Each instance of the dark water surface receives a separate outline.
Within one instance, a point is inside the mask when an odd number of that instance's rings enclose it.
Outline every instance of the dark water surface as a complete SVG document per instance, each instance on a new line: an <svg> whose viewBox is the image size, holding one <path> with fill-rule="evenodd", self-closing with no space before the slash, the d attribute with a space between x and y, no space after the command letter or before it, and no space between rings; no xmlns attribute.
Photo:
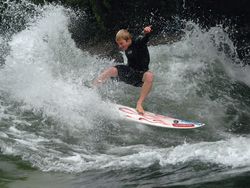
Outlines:
<svg viewBox="0 0 250 188"><path fill-rule="evenodd" d="M250 80L249 67L240 65L234 46L225 29L219 26L204 30L191 21L185 23L184 34L180 41L170 44L150 46L151 61L150 68L154 73L155 77L154 87L145 105L146 109L153 112L206 123L205 127L193 130L175 130L149 127L120 120L116 111L111 108L110 101L134 107L140 89L123 84L110 81L98 90L85 87L82 83L91 80L106 67L114 65L112 60L104 59L77 48L68 29L71 18L77 15L74 11L55 5L35 6L25 1L19 4L11 4L10 9L6 9L3 14L8 21L8 27L14 30L7 29L6 22L2 22L0 37L1 60L5 63L0 70L0 187L99 187L221 187L249 188L250 156L250 127ZM19 14L20 22L9 19ZM29 11L23 8L29 6Z"/></svg>

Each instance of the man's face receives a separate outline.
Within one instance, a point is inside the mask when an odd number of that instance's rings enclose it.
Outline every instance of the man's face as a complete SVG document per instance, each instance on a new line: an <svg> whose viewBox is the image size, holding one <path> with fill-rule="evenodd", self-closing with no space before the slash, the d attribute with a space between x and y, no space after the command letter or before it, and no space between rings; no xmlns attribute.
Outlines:
<svg viewBox="0 0 250 188"><path fill-rule="evenodd" d="M128 48L131 44L132 40L131 42L131 39L126 40L124 39L120 39L115 42L117 43L119 48L122 50L124 50L124 51L128 49Z"/></svg>

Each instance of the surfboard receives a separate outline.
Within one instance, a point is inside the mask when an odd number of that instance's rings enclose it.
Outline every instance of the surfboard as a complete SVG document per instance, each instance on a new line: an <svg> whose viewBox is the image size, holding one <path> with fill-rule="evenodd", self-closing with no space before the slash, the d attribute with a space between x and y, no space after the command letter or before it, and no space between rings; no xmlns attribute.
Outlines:
<svg viewBox="0 0 250 188"><path fill-rule="evenodd" d="M205 125L206 124L202 123L190 121L183 120L175 118L157 114L150 112L144 111L146 112L142 115L138 114L136 110L136 109L122 105L114 104L117 109L119 112L119 114L122 119L138 123L158 127L168 128L179 129L190 129L199 128Z"/></svg>

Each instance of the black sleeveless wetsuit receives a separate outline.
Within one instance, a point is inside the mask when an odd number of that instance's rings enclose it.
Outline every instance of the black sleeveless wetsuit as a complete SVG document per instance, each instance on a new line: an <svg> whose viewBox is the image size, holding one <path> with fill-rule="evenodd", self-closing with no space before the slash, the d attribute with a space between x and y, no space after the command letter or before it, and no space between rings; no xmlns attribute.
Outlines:
<svg viewBox="0 0 250 188"><path fill-rule="evenodd" d="M149 70L149 66L150 58L147 43L149 39L149 34L145 34L147 35L142 35L138 36L135 40L132 40L132 43L125 52L128 61L127 65L116 65L115 67L117 68L118 72L118 79L126 83L137 87L141 87L143 83L142 81L143 75L145 72Z"/></svg>

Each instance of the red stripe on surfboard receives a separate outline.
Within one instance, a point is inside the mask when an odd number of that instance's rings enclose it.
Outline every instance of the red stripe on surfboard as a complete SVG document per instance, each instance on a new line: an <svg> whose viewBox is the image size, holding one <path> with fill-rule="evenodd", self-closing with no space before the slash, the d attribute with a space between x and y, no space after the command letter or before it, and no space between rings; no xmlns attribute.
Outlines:
<svg viewBox="0 0 250 188"><path fill-rule="evenodd" d="M139 114L137 112L131 109L124 107L119 107L119 110L126 113L131 114Z"/></svg>
<svg viewBox="0 0 250 188"><path fill-rule="evenodd" d="M145 121L151 123L156 123L168 126L172 125L168 123L167 124L164 120L167 118L165 116L153 114L147 113L143 114L145 115L140 115L142 117L138 118L139 121ZM136 111L132 109L124 107L120 107L119 110L123 112L127 113L126 117L135 119L137 118L135 118L129 115L139 115Z"/></svg>
<svg viewBox="0 0 250 188"><path fill-rule="evenodd" d="M195 125L193 124L171 124L175 127L195 127Z"/></svg>
<svg viewBox="0 0 250 188"><path fill-rule="evenodd" d="M140 121L146 121L150 123L156 123L168 126L171 124L168 124L161 120L157 119L151 119L143 118L139 118Z"/></svg>

